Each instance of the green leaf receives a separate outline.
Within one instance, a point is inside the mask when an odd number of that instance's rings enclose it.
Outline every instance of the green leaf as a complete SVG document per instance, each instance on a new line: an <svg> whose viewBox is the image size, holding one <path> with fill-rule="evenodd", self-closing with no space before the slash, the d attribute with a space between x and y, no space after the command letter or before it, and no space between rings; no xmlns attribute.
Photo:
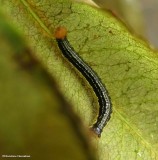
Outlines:
<svg viewBox="0 0 158 160"><path fill-rule="evenodd" d="M82 119L86 126L92 125L98 112L97 111L98 106L96 98L91 88L86 81L77 70L64 59L59 50L53 36L56 27L61 26L65 26L68 30L68 38L71 44L80 55L95 71L101 79L107 88L111 97L113 106L113 111L112 116L108 124L105 128L100 139L91 137L94 146L98 152L98 156L100 160L111 159L130 159L134 160L141 159L158 159L157 149L158 149L158 98L158 59L157 52L151 50L147 44L134 36L116 19L108 13L104 13L99 10L83 4L76 3L66 0L36 1L28 1L23 0L19 1L4 1L1 5L14 24L24 33L29 45L32 49L35 56L46 66L48 70L57 81L60 90L68 101L73 105L74 109Z"/></svg>
<svg viewBox="0 0 158 160"><path fill-rule="evenodd" d="M67 159L65 160L74 159L82 160L95 159L85 134L82 124L72 110L70 105L65 100L59 91L56 83L44 67L38 61L34 56L35 53L27 46L21 35L17 32L15 28L11 26L0 10L0 88L0 154L2 158L13 157L18 159L21 157L27 157L40 160L45 159ZM77 122L80 125L76 125Z"/></svg>

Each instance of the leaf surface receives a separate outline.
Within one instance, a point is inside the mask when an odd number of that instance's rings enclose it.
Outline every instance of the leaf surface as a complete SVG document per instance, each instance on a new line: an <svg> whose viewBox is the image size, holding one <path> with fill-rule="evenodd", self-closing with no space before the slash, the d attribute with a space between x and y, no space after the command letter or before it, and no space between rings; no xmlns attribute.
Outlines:
<svg viewBox="0 0 158 160"><path fill-rule="evenodd" d="M0 74L0 136L0 152L1 158L17 158L15 159L24 158L38 159L40 160L45 159L49 160L54 159L75 159L80 160L95 159L89 144L88 139L86 139L85 132L83 132L83 125L71 109L72 108L64 98L57 88L57 84L44 67L34 56L35 53L29 48L20 34L16 31L15 27L12 27L9 22L5 19L3 14L0 13Z"/></svg>
<svg viewBox="0 0 158 160"><path fill-rule="evenodd" d="M158 117L158 86L158 61L157 52L151 50L147 44L134 36L116 19L108 13L104 13L86 5L76 3L66 0L36 1L35 0L29 1L22 0L20 1L8 1L2 3L3 8L5 8L7 14L18 27L25 35L27 41L34 52L36 57L44 64L52 75L58 82L58 87L69 102L73 105L74 109L87 126L92 125L96 118L98 107L97 100L91 88L86 81L81 75L61 54L54 39L53 34L55 30L58 26L65 26L68 30L68 38L70 43L83 59L93 68L107 88L112 101L113 107L112 117L104 130L100 139L91 138L98 152L98 156L100 160L111 159L130 159L134 160L141 159L158 159L157 148L158 150Z"/></svg>

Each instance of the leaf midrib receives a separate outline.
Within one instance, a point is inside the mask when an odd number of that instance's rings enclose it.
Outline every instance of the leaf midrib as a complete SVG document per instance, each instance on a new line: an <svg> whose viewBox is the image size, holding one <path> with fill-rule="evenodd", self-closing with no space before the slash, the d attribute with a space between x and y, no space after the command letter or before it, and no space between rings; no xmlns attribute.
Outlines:
<svg viewBox="0 0 158 160"><path fill-rule="evenodd" d="M36 21L37 22L39 22L37 23L41 26L42 30L43 28L44 30L50 38L51 36L52 38L52 34L42 21L40 19L37 15L32 9L28 3L24 0L21 0L21 1L23 4L25 6L32 16Z"/></svg>
<svg viewBox="0 0 158 160"><path fill-rule="evenodd" d="M142 134L137 130L139 129L136 129L136 127L130 123L127 119L129 118L125 117L125 115L123 116L120 111L118 112L115 108L115 106L113 109L116 114L117 114L118 118L128 126L131 130L132 132L133 130L133 135L135 135L142 140L141 143L143 145L153 152L154 154L158 156L158 153L157 152L147 140L143 138Z"/></svg>

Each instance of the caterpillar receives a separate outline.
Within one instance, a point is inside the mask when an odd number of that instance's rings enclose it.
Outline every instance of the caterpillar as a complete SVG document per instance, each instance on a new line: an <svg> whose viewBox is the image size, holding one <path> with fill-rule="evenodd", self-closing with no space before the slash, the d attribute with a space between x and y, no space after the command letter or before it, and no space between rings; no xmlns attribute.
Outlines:
<svg viewBox="0 0 158 160"><path fill-rule="evenodd" d="M93 89L98 99L99 105L99 112L96 123L95 122L91 128L98 137L100 137L104 127L110 119L112 111L112 105L111 100L109 96L108 92L98 76L88 64L84 62L82 58L77 54L67 39L67 31L65 27L58 27L55 32L55 36L58 46L62 53L72 65L76 67L79 71L86 79Z"/></svg>

